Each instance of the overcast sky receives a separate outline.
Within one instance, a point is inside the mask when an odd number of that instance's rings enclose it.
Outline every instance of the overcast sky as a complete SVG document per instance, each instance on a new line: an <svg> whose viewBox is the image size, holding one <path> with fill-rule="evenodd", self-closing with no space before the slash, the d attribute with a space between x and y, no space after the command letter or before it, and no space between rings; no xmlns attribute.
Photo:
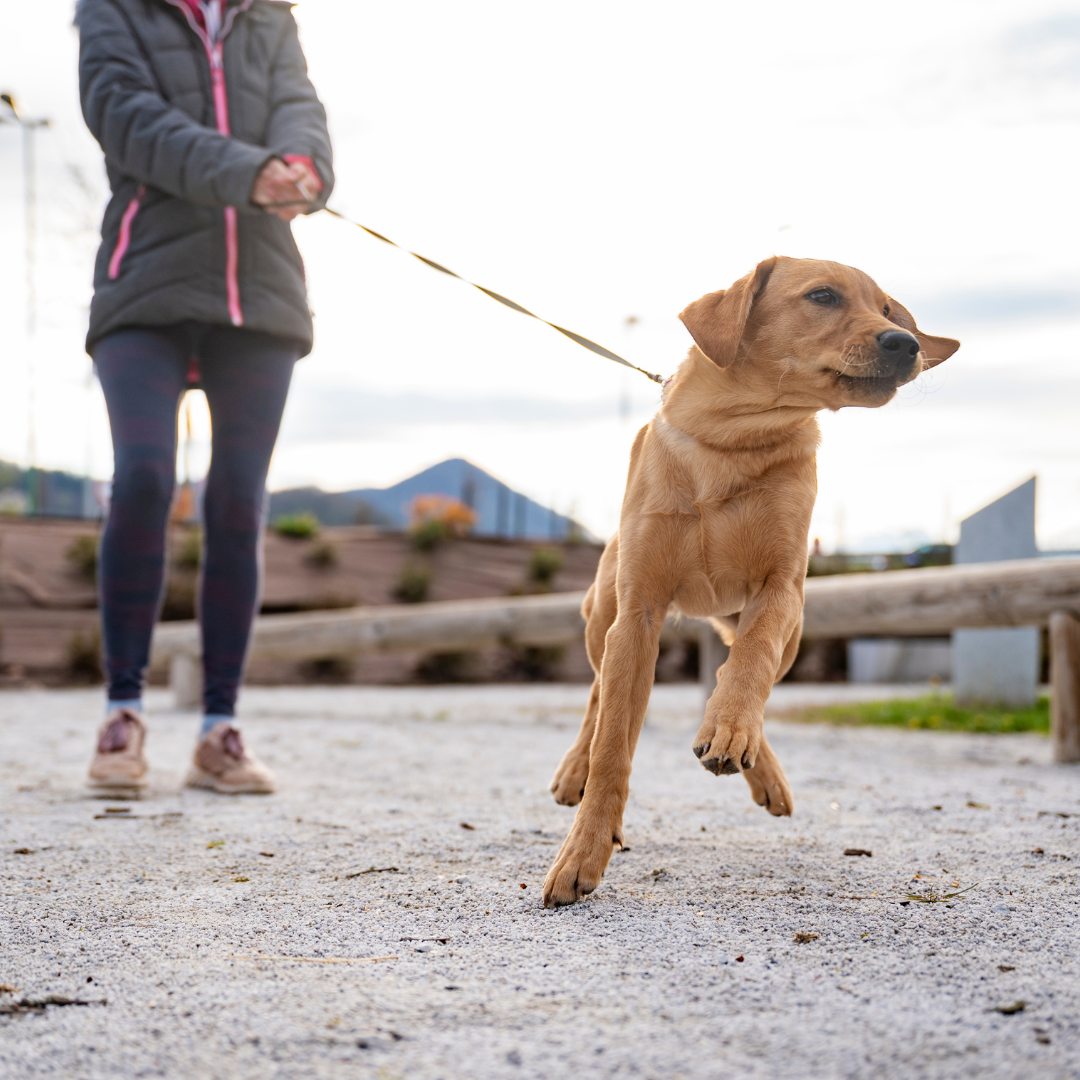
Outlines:
<svg viewBox="0 0 1080 1080"><path fill-rule="evenodd" d="M555 0L540 6L488 2L367 4L356 0L303 0L295 9L314 81L328 109L339 174L332 205L410 247L666 375L690 346L676 314L694 297L729 284L770 253L829 258L859 266L912 310L925 331L962 339L962 350L883 409L825 414L814 532L827 548L954 536L960 518L1037 472L1041 545L1080 547L1080 235L1076 208L1080 123L1080 4L1009 0L775 2ZM331 489L388 484L448 456L465 456L540 501L575 514L601 536L615 528L631 437L656 407L657 387L323 214L296 224L316 314L316 349L299 367L270 481L274 488L314 482ZM33 367L38 462L107 477L112 464L103 406L82 346L96 233L106 191L99 151L80 121L71 0L1 0L0 79L30 113L54 121L39 138L38 332L28 341L19 131L0 124L0 315L4 329L0 457L26 462L28 377Z"/></svg>

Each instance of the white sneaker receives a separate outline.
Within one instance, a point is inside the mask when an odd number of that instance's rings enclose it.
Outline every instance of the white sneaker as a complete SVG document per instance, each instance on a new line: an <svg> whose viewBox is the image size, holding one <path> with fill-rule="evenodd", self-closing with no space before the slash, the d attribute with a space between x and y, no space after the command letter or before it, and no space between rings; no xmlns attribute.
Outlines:
<svg viewBox="0 0 1080 1080"><path fill-rule="evenodd" d="M200 741L195 751L192 764L185 780L185 786L210 789L225 794L269 794L275 791L274 777L270 770L246 750L239 731L226 721L219 721Z"/></svg>
<svg viewBox="0 0 1080 1080"><path fill-rule="evenodd" d="M146 786L147 763L143 751L147 727L136 711L117 707L107 718L99 730L96 751L89 770L89 786L105 791L119 793L137 791Z"/></svg>

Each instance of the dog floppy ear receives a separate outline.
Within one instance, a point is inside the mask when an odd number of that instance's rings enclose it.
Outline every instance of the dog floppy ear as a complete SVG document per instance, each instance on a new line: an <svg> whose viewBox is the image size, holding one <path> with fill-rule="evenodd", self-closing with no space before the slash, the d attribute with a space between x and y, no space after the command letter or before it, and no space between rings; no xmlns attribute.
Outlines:
<svg viewBox="0 0 1080 1080"><path fill-rule="evenodd" d="M695 301L680 313L679 317L704 355L721 368L729 366L734 360L753 302L763 289L777 261L775 256L759 263L753 272L738 280L728 289L708 294Z"/></svg>
<svg viewBox="0 0 1080 1080"><path fill-rule="evenodd" d="M889 306L889 313L887 317L890 321L913 334L919 342L921 352L925 355L924 370L934 367L947 359L960 348L960 341L927 335L918 330L914 318L903 305L890 297L888 302Z"/></svg>

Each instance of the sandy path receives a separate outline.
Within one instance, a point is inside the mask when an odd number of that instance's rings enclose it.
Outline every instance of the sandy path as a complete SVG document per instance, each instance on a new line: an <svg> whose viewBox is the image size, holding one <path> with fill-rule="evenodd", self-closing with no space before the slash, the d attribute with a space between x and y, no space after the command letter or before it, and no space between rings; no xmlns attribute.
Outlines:
<svg viewBox="0 0 1080 1080"><path fill-rule="evenodd" d="M80 788L100 698L92 692L0 693L0 982L18 988L0 1002L57 994L108 1003L0 1018L0 1074L37 1077L623 1077L1080 1077L1080 770L1049 765L1049 743L1038 736L979 736L770 723L770 738L792 779L797 816L777 821L752 805L741 778L713 778L694 759L688 746L697 723L694 687L661 687L641 740L626 823L628 850L615 856L601 889L576 908L549 913L538 908L541 880L573 813L550 802L546 782L576 727L582 687L475 688L250 690L245 699L245 732L282 781L275 797L231 799L177 789L194 733L194 717L167 712L164 694L152 698L152 791L125 814L109 814ZM955 904L900 904L898 897L945 883L981 884ZM370 965L250 959L257 956L324 958L399 957ZM871 858L843 856L846 847L870 848ZM995 1011L1022 1000L1023 1012Z"/></svg>

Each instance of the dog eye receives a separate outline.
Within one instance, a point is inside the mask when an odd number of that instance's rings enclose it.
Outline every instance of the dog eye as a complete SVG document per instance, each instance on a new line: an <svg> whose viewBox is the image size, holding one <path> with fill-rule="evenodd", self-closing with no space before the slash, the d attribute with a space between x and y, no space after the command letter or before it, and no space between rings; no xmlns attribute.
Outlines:
<svg viewBox="0 0 1080 1080"><path fill-rule="evenodd" d="M885 304L883 311L883 316L888 317L890 312L890 308L888 304Z"/></svg>
<svg viewBox="0 0 1080 1080"><path fill-rule="evenodd" d="M806 298L815 303L825 306L834 306L839 304L839 297L831 289L825 288L820 288L812 291L806 295Z"/></svg>

